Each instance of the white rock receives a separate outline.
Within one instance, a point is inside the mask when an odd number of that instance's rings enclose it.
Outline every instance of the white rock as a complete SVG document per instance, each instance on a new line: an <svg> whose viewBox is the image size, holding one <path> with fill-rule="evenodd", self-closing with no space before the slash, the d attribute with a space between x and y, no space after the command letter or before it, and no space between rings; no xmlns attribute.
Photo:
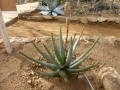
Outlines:
<svg viewBox="0 0 120 90"><path fill-rule="evenodd" d="M114 22L115 20L115 18L107 18L107 21L110 22Z"/></svg>
<svg viewBox="0 0 120 90"><path fill-rule="evenodd" d="M16 42L31 42L36 40L36 38L32 37L34 38L29 38L17 37L14 37L10 38L10 41L11 43Z"/></svg>
<svg viewBox="0 0 120 90"><path fill-rule="evenodd" d="M40 85L43 85L44 90L50 90L51 88L52 86L53 88L53 84L42 78L39 78L36 82L40 83L39 82L42 84ZM41 88L39 84L39 87L37 88Z"/></svg>
<svg viewBox="0 0 120 90"><path fill-rule="evenodd" d="M120 22L120 18L115 18L115 22L119 24Z"/></svg>
<svg viewBox="0 0 120 90"><path fill-rule="evenodd" d="M31 84L33 82L30 80L28 80L27 83Z"/></svg>
<svg viewBox="0 0 120 90"><path fill-rule="evenodd" d="M108 19L103 17L99 17L96 19L100 22L103 22L107 20Z"/></svg>
<svg viewBox="0 0 120 90"><path fill-rule="evenodd" d="M45 42L49 40L50 39L52 38L49 36L43 36L42 38L42 42Z"/></svg>
<svg viewBox="0 0 120 90"><path fill-rule="evenodd" d="M106 90L119 90L120 88L120 75L114 68L110 67L104 67L101 69L100 70L98 74L102 82L105 89Z"/></svg>
<svg viewBox="0 0 120 90"><path fill-rule="evenodd" d="M97 22L97 18L95 17L87 17L88 21L91 22Z"/></svg>
<svg viewBox="0 0 120 90"><path fill-rule="evenodd" d="M84 24L88 24L88 19L86 17L82 17L81 19L80 17L80 22Z"/></svg>
<svg viewBox="0 0 120 90"><path fill-rule="evenodd" d="M4 43L3 42L3 39L0 39L0 44Z"/></svg>
<svg viewBox="0 0 120 90"><path fill-rule="evenodd" d="M52 18L52 16L43 16L44 20L45 19L51 20Z"/></svg>

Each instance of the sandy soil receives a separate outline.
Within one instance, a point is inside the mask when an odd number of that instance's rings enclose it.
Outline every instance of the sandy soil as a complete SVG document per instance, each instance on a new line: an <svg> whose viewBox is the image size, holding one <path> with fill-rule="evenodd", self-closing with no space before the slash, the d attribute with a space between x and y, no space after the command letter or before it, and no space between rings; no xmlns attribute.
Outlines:
<svg viewBox="0 0 120 90"><path fill-rule="evenodd" d="M23 52L37 59L41 59L44 60L34 48L31 44L32 43L12 43L12 45L14 52L10 55L7 54L3 44L0 45L0 61L1 59L0 66L1 66L0 71L0 90L91 90L91 89L88 83L82 74L77 80L75 78L71 78L69 82L65 82L61 79L56 78L54 79L35 74L31 71L34 69L38 68L46 71L47 69L41 65L39 66L29 61L25 58L20 55L19 51ZM104 90L99 80L96 76L96 74L99 70L100 66L105 65L105 66L109 66L114 68L120 73L120 46L120 42L117 42L112 45L109 43L97 43L97 44L92 51L93 52L92 54L83 65L87 65L96 62L100 62L100 65L91 71L87 73L86 73L88 77L92 83L95 89L96 90ZM10 37L35 37L40 38L43 36L49 36L51 32L52 33L54 33L57 37L59 33L59 26L62 25L63 27L63 33L65 36L66 29L64 28L66 28L65 24L61 23L53 22L36 22L28 21L30 22L19 20L16 23L8 27L7 26L8 32ZM79 33L83 28L85 29L84 34L89 36L93 35L102 36L115 36L119 38L120 38L120 28L110 25L105 24L101 25L95 25L97 24L90 25L76 24L76 23L70 25L70 34L68 35L74 35L74 33ZM85 51L93 42L91 41L85 41L83 40L78 46L76 51L76 55L79 55ZM44 51L45 51L42 45L42 42L38 42L40 43L35 43ZM50 41L47 41L46 44L51 50L52 45Z"/></svg>

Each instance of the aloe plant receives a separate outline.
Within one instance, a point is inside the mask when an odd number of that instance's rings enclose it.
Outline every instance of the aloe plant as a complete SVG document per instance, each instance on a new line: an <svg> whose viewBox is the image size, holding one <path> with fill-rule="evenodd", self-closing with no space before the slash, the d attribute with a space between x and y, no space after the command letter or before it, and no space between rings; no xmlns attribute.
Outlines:
<svg viewBox="0 0 120 90"><path fill-rule="evenodd" d="M58 5L58 0L42 0L48 5L46 6L38 6L37 8L38 10L42 10L42 11L38 13L45 15L50 15L57 16L58 14L63 15L65 15L63 10L62 10L64 7L64 5Z"/></svg>
<svg viewBox="0 0 120 90"><path fill-rule="evenodd" d="M68 77L71 75L78 75L87 71L92 70L90 69L98 65L98 63L96 64L92 64L94 65L88 66L83 68L79 67L82 63L83 62L89 57L91 53L90 52L93 47L94 47L97 42L98 42L99 38L86 50L83 54L76 59L74 60L72 60L72 57L76 49L78 43L83 32L83 29L79 36L75 42L75 44L73 41L71 36L70 40L70 44L69 49L66 56L66 53L65 55L64 47L62 39L62 31L60 26L59 44L59 50L56 44L54 39L54 35L52 34L51 33L52 42L54 50L54 52L55 56L52 55L52 54L46 45L44 43L43 45L46 50L48 54L46 54L41 50L38 48L36 44L32 42L33 45L40 54L50 62L52 63L49 63L35 59L27 55L22 52L20 52L20 54L31 60L32 60L32 61L47 67L53 71L51 72L44 72L37 70L35 70L36 73L51 77L57 77L61 76L66 81L68 81Z"/></svg>

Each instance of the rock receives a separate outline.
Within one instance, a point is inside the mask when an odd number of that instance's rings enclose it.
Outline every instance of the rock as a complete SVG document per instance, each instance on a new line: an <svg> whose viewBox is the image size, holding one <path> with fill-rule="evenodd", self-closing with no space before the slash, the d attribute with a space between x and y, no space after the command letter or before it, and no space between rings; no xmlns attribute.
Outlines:
<svg viewBox="0 0 120 90"><path fill-rule="evenodd" d="M28 80L27 83L31 84L32 82L32 80Z"/></svg>
<svg viewBox="0 0 120 90"><path fill-rule="evenodd" d="M50 20L52 19L52 16L46 16L48 15L42 17L45 19Z"/></svg>
<svg viewBox="0 0 120 90"><path fill-rule="evenodd" d="M88 41L94 42L100 37L98 36L91 36L87 37Z"/></svg>
<svg viewBox="0 0 120 90"><path fill-rule="evenodd" d="M120 18L115 18L115 22L119 24L120 22Z"/></svg>
<svg viewBox="0 0 120 90"><path fill-rule="evenodd" d="M118 49L120 49L120 37L118 40L117 38L114 42L114 46Z"/></svg>
<svg viewBox="0 0 120 90"><path fill-rule="evenodd" d="M74 17L70 17L70 22L72 22L79 21L79 17L77 16L72 16Z"/></svg>
<svg viewBox="0 0 120 90"><path fill-rule="evenodd" d="M10 41L11 43L16 42L28 42L26 43L34 41L37 39L33 37L34 38L28 38L16 37L12 37L14 38L10 38Z"/></svg>
<svg viewBox="0 0 120 90"><path fill-rule="evenodd" d="M98 74L102 82L105 89L106 90L120 90L120 75L115 69L111 67L106 67L108 68L104 67L101 69L100 70Z"/></svg>
<svg viewBox="0 0 120 90"><path fill-rule="evenodd" d="M0 44L4 43L3 42L3 39L0 39Z"/></svg>
<svg viewBox="0 0 120 90"><path fill-rule="evenodd" d="M43 90L50 90L51 88L52 86L53 88L53 84L42 78L39 78L37 81L38 83L39 81L42 86ZM38 89L41 90L41 86L39 84Z"/></svg>
<svg viewBox="0 0 120 90"><path fill-rule="evenodd" d="M107 20L108 19L103 17L99 17L97 18L98 22L103 22Z"/></svg>
<svg viewBox="0 0 120 90"><path fill-rule="evenodd" d="M107 21L110 22L114 22L115 20L115 18L107 18Z"/></svg>
<svg viewBox="0 0 120 90"><path fill-rule="evenodd" d="M116 38L115 36L109 36L104 38L107 39L108 42L112 45L114 45L114 40L115 42Z"/></svg>
<svg viewBox="0 0 120 90"><path fill-rule="evenodd" d="M41 41L44 42L48 41L48 40L52 38L49 36L43 36Z"/></svg>
<svg viewBox="0 0 120 90"><path fill-rule="evenodd" d="M64 22L65 24L66 20L66 17L64 16L58 16L58 21L60 22Z"/></svg>
<svg viewBox="0 0 120 90"><path fill-rule="evenodd" d="M53 21L54 20L58 20L58 17L56 16L52 16Z"/></svg>
<svg viewBox="0 0 120 90"><path fill-rule="evenodd" d="M27 20L39 21L43 20L43 17L39 16L30 16L26 18L28 19Z"/></svg>
<svg viewBox="0 0 120 90"><path fill-rule="evenodd" d="M81 19L80 17L80 22L84 24L88 24L88 19L86 17L82 17Z"/></svg>
<svg viewBox="0 0 120 90"><path fill-rule="evenodd" d="M91 22L97 22L97 18L95 17L87 17L88 21Z"/></svg>

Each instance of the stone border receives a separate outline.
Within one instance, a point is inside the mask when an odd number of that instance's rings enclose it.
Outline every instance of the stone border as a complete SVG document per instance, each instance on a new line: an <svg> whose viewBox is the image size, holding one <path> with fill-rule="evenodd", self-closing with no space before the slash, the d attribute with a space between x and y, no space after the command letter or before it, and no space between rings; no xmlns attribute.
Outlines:
<svg viewBox="0 0 120 90"><path fill-rule="evenodd" d="M51 40L51 36L44 36L39 39L34 37L29 38L19 37L11 37L10 40L11 43L17 42L18 43L28 43L33 41L37 43L39 42L43 42L43 43L48 41ZM103 37L101 36L98 42L101 43L103 43L118 47L119 49L120 47L120 46L115 46L120 43L120 38L117 38L114 36ZM88 42L89 40L89 42L93 42L99 38L99 36L82 36L80 39L80 40ZM62 37L64 42L65 42L66 38L66 36L64 36ZM0 44L2 44L3 43L3 39L0 39ZM68 36L68 41L69 41L71 36ZM76 39L79 37L77 36L74 38ZM59 37L56 37L56 39L59 39Z"/></svg>
<svg viewBox="0 0 120 90"><path fill-rule="evenodd" d="M84 17L73 16L71 17L70 18L71 22L76 22L86 24L90 23L88 22L92 23L90 22L94 23L98 23L96 22L100 23L105 22L109 22L107 23L112 22L118 24L120 24L120 17L107 18L103 17L90 17L92 16L86 17L88 16ZM66 16L56 16L58 17L52 16L43 16L41 15L33 16L30 14L35 11L33 11L31 12L27 12L18 14L18 18L23 20L38 21L51 20L55 20L59 22L64 22L65 24L66 20Z"/></svg>

